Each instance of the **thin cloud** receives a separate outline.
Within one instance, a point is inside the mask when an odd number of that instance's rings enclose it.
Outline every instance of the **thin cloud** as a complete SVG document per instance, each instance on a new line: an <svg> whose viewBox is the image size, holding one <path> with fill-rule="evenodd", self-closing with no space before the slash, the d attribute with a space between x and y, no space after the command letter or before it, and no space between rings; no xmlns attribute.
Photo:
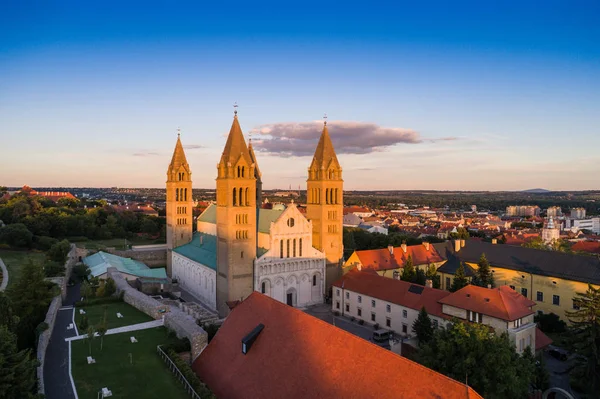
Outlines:
<svg viewBox="0 0 600 399"><path fill-rule="evenodd" d="M329 133L338 154L365 154L382 150L397 144L415 144L423 142L418 132L411 129L382 127L374 123L370 123L346 121L332 121L328 123ZM287 156L309 156L313 154L323 128L322 122L291 122L262 125L253 129L252 133L254 137L253 142L257 151Z"/></svg>
<svg viewBox="0 0 600 399"><path fill-rule="evenodd" d="M133 156L140 157L155 156L159 156L160 154L156 152L136 152L138 153L134 153Z"/></svg>
<svg viewBox="0 0 600 399"><path fill-rule="evenodd" d="M455 141L461 139L458 137L443 137L439 138L434 138L426 140L432 143L447 141Z"/></svg>
<svg viewBox="0 0 600 399"><path fill-rule="evenodd" d="M205 148L205 146L196 144L190 144L188 145L183 145L184 149L191 150L199 149L204 148Z"/></svg>

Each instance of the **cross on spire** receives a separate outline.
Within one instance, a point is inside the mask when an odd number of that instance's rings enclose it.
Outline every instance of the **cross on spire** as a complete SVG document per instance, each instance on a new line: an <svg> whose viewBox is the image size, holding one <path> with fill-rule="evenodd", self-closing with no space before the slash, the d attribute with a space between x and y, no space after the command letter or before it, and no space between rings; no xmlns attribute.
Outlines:
<svg viewBox="0 0 600 399"><path fill-rule="evenodd" d="M237 116L237 109L238 107L237 102L234 102L234 106L233 104L234 110L234 116Z"/></svg>
<svg viewBox="0 0 600 399"><path fill-rule="evenodd" d="M180 127L178 127L177 130L178 138L180 135Z"/></svg>
<svg viewBox="0 0 600 399"><path fill-rule="evenodd" d="M325 113L323 117L324 121L324 125L327 125L327 114Z"/></svg>

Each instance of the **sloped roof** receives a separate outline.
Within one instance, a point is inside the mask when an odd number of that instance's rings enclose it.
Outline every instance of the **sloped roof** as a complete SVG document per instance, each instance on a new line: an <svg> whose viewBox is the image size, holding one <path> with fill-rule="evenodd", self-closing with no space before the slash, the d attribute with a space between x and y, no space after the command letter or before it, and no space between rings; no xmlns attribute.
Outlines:
<svg viewBox="0 0 600 399"><path fill-rule="evenodd" d="M300 311L261 294L255 292L233 309L211 342L193 364L192 368L218 398L238 399L245 398L381 398L443 398L447 399L470 398L483 398L472 389L463 384ZM265 326L245 355L241 350L241 340L260 323ZM395 378L384 378L391 375Z"/></svg>
<svg viewBox="0 0 600 399"><path fill-rule="evenodd" d="M441 256L447 258L449 254L453 254L460 260L473 263L477 263L482 253L484 253L490 265L534 274L600 285L600 259L590 256L570 254L555 251L541 250L516 246L489 243L470 239L458 253L454 252L453 243L449 241L441 244L434 244Z"/></svg>
<svg viewBox="0 0 600 399"><path fill-rule="evenodd" d="M332 162L335 167L339 167L339 163L328 131L327 125L325 124L314 154L313 159L311 163L311 169L315 168L318 169L324 168L328 168Z"/></svg>
<svg viewBox="0 0 600 399"><path fill-rule="evenodd" d="M240 126L237 115L235 115L232 124L221 158L220 163L227 165L228 161L233 167L240 157L243 157L247 164L250 165L253 163Z"/></svg>
<svg viewBox="0 0 600 399"><path fill-rule="evenodd" d="M177 172L182 165L189 172L189 167L181 141L179 134L178 136L176 144L168 170L168 174L169 173Z"/></svg>
<svg viewBox="0 0 600 399"><path fill-rule="evenodd" d="M196 262L215 270L217 269L217 237L206 233L197 232L192 236L192 241L188 243L173 249L173 251L186 257Z"/></svg>
<svg viewBox="0 0 600 399"><path fill-rule="evenodd" d="M536 326L535 335L535 342L536 346L535 350L537 351L542 349L552 344L553 340L546 335L537 327Z"/></svg>
<svg viewBox="0 0 600 399"><path fill-rule="evenodd" d="M400 247L394 247L392 254L388 248L369 250L363 250L353 252L358 256L363 268L370 268L376 270L384 270L402 268L410 255L414 265L420 265L439 262L444 260L439 254L433 245L430 245L428 251L423 244L406 246L406 252Z"/></svg>
<svg viewBox="0 0 600 399"><path fill-rule="evenodd" d="M600 241L580 241L576 243L570 248L574 251L578 251L592 253L600 254Z"/></svg>
<svg viewBox="0 0 600 399"><path fill-rule="evenodd" d="M353 269L347 273L333 284L333 286L340 288L344 285L344 289L413 309L418 311L424 306L428 313L439 317L448 318L442 311L442 305L437 301L451 294L447 291L426 287L403 281L381 276L375 273ZM412 291L419 291L411 289L411 285L423 289L420 295Z"/></svg>
<svg viewBox="0 0 600 399"><path fill-rule="evenodd" d="M270 228L271 222L275 222L284 211L284 209L264 209L260 208L259 211L258 230L259 232L268 234L270 232ZM216 224L217 220L217 207L215 204L211 204L210 206L206 208L204 212L198 217L198 221L207 223Z"/></svg>
<svg viewBox="0 0 600 399"><path fill-rule="evenodd" d="M106 252L101 251L97 253L83 258L83 263L89 267L92 276L96 277L106 273L108 267L115 267L120 272L140 277L153 278L167 278L166 272L165 268L150 268L143 263L139 261L114 255Z"/></svg>
<svg viewBox="0 0 600 399"><path fill-rule="evenodd" d="M479 313L499 319L507 321L513 321L534 313L531 307L537 304L507 286L492 289L471 285L466 286L440 300L440 303Z"/></svg>

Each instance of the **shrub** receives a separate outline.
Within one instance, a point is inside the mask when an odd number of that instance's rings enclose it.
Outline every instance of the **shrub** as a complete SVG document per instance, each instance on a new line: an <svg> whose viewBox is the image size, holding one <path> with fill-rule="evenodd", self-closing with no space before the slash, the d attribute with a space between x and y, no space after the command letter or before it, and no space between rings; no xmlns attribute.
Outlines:
<svg viewBox="0 0 600 399"><path fill-rule="evenodd" d="M112 278L108 278L105 283L104 286L104 296L108 297L113 295L116 291L116 285L113 279Z"/></svg>
<svg viewBox="0 0 600 399"><path fill-rule="evenodd" d="M87 315L83 314L79 321L79 329L83 331L84 331L88 328L89 324L89 320L87 316Z"/></svg>
<svg viewBox="0 0 600 399"><path fill-rule="evenodd" d="M39 338L40 335L49 328L49 325L45 322L40 322L42 323L38 324L35 330L36 336L36 338Z"/></svg>
<svg viewBox="0 0 600 399"><path fill-rule="evenodd" d="M10 224L4 227L0 228L0 243L5 243L11 246L21 248L30 248L33 240L33 235L27 228L24 224L20 223L13 223L15 224Z"/></svg>
<svg viewBox="0 0 600 399"><path fill-rule="evenodd" d="M209 344L218 331L221 326L216 324L205 324L201 327L207 332L208 338L208 339Z"/></svg>
<svg viewBox="0 0 600 399"><path fill-rule="evenodd" d="M51 277L64 276L65 272L65 268L64 265L54 261L47 261L44 265L44 270L46 277Z"/></svg>
<svg viewBox="0 0 600 399"><path fill-rule="evenodd" d="M165 351L165 352L171 360L177 367L199 396L204 399L211 399L215 397L210 390L197 376L193 371L188 363L182 360L175 351L169 349Z"/></svg>
<svg viewBox="0 0 600 399"><path fill-rule="evenodd" d="M539 327L543 332L548 333L561 333L566 331L566 323L559 318L559 316L553 313L546 314L539 314L534 317L534 322L538 323Z"/></svg>
<svg viewBox="0 0 600 399"><path fill-rule="evenodd" d="M37 249L45 251L49 250L50 248L58 242L58 240L54 238L46 236L34 236L34 245Z"/></svg>

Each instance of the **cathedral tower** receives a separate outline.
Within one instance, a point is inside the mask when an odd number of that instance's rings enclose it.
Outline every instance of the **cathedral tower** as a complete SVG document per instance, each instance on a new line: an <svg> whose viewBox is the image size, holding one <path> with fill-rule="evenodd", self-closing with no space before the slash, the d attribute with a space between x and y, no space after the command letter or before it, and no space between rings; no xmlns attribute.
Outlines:
<svg viewBox="0 0 600 399"><path fill-rule="evenodd" d="M236 111L226 144L220 161L217 166L218 174L216 181L217 191L216 195L217 203L217 309L221 317L227 316L229 310L227 302L246 299L253 291L253 272L256 255L257 231L257 196L256 192L257 176L256 164L247 146L238 120Z"/></svg>
<svg viewBox="0 0 600 399"><path fill-rule="evenodd" d="M326 121L311 164L308 170L307 191L307 218L313 222L313 246L325 254L327 263L326 278L327 288L331 285L333 281L339 277L341 272L340 266L343 259L343 190L342 169L338 161L329 135Z"/></svg>
<svg viewBox="0 0 600 399"><path fill-rule="evenodd" d="M172 265L172 249L188 243L192 240L193 214L192 184L191 173L178 132L178 137L172 159L167 171L166 194L167 246L167 273L171 277Z"/></svg>

